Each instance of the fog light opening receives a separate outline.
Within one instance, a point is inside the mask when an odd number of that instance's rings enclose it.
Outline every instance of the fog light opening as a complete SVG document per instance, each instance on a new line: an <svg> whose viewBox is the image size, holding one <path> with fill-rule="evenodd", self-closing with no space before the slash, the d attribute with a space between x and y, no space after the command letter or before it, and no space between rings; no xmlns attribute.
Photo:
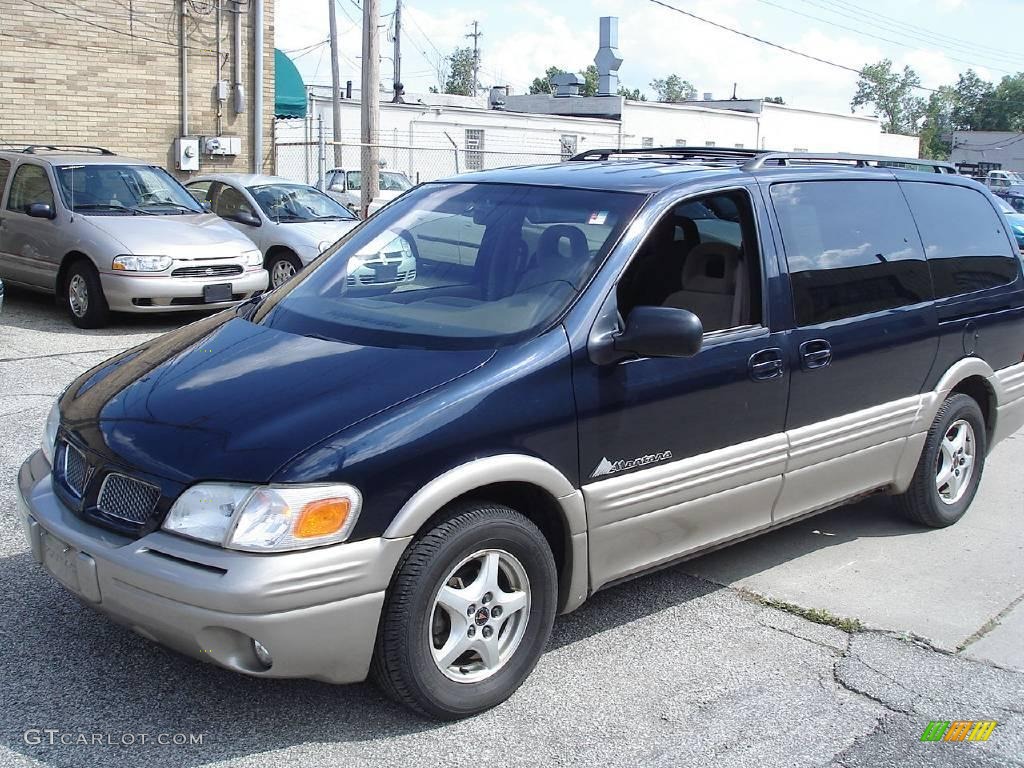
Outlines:
<svg viewBox="0 0 1024 768"><path fill-rule="evenodd" d="M253 639L252 644L253 650L260 663L267 669L271 669L273 661L269 650L257 640Z"/></svg>

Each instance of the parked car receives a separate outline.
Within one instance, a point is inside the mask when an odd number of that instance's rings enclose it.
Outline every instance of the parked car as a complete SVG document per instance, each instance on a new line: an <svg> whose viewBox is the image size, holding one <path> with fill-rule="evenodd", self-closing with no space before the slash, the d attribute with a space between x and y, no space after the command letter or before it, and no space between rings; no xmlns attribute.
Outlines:
<svg viewBox="0 0 1024 768"><path fill-rule="evenodd" d="M1017 173L1012 171L1002 170L992 170L987 173L984 179L984 183L996 194L1002 196L1012 192L1024 194L1024 177Z"/></svg>
<svg viewBox="0 0 1024 768"><path fill-rule="evenodd" d="M1024 280L1020 254L990 194L979 183L953 175L877 167L850 157L670 148L590 153L563 165L483 171L423 185L379 212L309 268L277 290L149 342L80 375L53 405L40 448L20 468L17 497L34 558L92 607L183 653L250 675L354 682L371 674L392 697L433 718L459 718L490 708L514 693L545 649L555 615L574 610L599 589L872 493L888 493L908 518L930 528L950 526L964 515L977 491L988 450L1024 425ZM349 290L349 265L401 235L426 259L475 226L484 228L475 259L446 263L402 289L368 297Z"/></svg>
<svg viewBox="0 0 1024 768"><path fill-rule="evenodd" d="M353 213L325 194L310 186L296 183L280 177L246 174L219 174L199 177L185 185L194 197L230 223L256 243L264 257L264 265L269 274L271 288L279 287L357 225L360 221ZM384 274L370 265L365 265L353 271L353 279L358 283L392 286L415 278L415 263L410 254L409 260L399 262L393 273Z"/></svg>
<svg viewBox="0 0 1024 768"><path fill-rule="evenodd" d="M997 198L997 204L1001 209L1010 225L1011 231L1021 252L1024 253L1024 214L1007 200L1003 198Z"/></svg>
<svg viewBox="0 0 1024 768"><path fill-rule="evenodd" d="M4 285L2 280L0 280L0 311L2 311L4 296Z"/></svg>
<svg viewBox="0 0 1024 768"><path fill-rule="evenodd" d="M30 146L18 151L0 151L0 277L13 284L56 293L76 326L89 329L105 325L110 310L139 313L228 308L266 288L268 280L260 254L250 240L201 207L169 173L156 165L114 155L107 150L76 147Z"/></svg>
<svg viewBox="0 0 1024 768"><path fill-rule="evenodd" d="M326 190L328 194L357 214L361 207L361 181L362 175L360 170L347 170L335 167L328 172L325 181ZM407 176L401 172L381 170L379 177L380 193L369 206L369 213L373 213L414 186Z"/></svg>

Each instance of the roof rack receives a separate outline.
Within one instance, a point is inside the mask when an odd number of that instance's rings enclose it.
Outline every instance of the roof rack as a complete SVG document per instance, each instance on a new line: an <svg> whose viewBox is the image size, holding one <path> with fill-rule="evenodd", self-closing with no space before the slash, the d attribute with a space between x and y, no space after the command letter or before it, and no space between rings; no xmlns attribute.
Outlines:
<svg viewBox="0 0 1024 768"><path fill-rule="evenodd" d="M754 158L758 154L758 150L741 148L693 147L672 146L666 147L632 148L618 149L611 148L587 150L569 158L569 161L600 161L607 160L614 156L637 156L654 158L669 158L687 160L738 160Z"/></svg>
<svg viewBox="0 0 1024 768"><path fill-rule="evenodd" d="M955 167L948 162L911 158L876 155L839 153L785 152L759 152L755 157L743 164L743 169L749 171L758 170L768 166L786 166L821 163L851 163L858 167L903 168L911 170L927 169L931 172L957 174Z"/></svg>
<svg viewBox="0 0 1024 768"><path fill-rule="evenodd" d="M856 167L905 168L911 170L926 170L937 173L957 174L955 167L948 162L891 156L839 153L785 152L741 148L713 147L674 147L662 147L588 150L571 157L569 161L604 161L616 156L625 156L716 163L730 162L750 171L776 166L784 167L809 164L852 164Z"/></svg>
<svg viewBox="0 0 1024 768"><path fill-rule="evenodd" d="M106 156L112 156L116 154L110 150L100 147L88 145L67 145L45 144L25 145L20 151L26 154L36 154L41 151L64 152L71 151L85 153L93 153Z"/></svg>

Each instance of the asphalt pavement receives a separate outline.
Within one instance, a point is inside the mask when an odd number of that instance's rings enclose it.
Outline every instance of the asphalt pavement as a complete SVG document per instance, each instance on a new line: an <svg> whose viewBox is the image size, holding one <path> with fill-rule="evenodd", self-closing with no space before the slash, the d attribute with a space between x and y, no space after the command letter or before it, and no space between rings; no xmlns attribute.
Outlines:
<svg viewBox="0 0 1024 768"><path fill-rule="evenodd" d="M117 318L114 327L97 332L78 331L44 298L11 289L0 319L0 695L0 766L421 766L719 766L867 768L934 766L1024 766L1024 544L1018 526L1024 507L1024 432L1003 444L990 457L981 492L964 521L945 531L929 531L901 522L885 497L868 500L600 593L575 613L557 620L550 646L533 675L509 702L476 718L446 725L423 720L394 705L369 685L337 687L315 682L255 680L180 656L111 623L71 597L30 559L15 512L14 487L16 469L37 444L51 400L71 379L107 357L194 318ZM998 724L986 742L921 742L920 735L932 720L995 720ZM857 620L866 628L851 633L793 614L799 607ZM766 606L760 596L794 604L790 611Z"/></svg>

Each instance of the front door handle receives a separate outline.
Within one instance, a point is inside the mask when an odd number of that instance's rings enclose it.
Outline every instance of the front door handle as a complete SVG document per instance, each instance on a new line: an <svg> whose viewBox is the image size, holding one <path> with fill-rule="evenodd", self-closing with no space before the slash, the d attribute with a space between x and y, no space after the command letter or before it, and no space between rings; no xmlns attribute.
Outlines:
<svg viewBox="0 0 1024 768"><path fill-rule="evenodd" d="M804 342L800 345L799 349L803 367L808 370L825 367L831 362L832 352L830 344L827 340L821 339L816 339Z"/></svg>
<svg viewBox="0 0 1024 768"><path fill-rule="evenodd" d="M766 381L781 378L784 372L784 367L781 348L769 348L755 353L749 358L748 365L751 379L755 381Z"/></svg>

